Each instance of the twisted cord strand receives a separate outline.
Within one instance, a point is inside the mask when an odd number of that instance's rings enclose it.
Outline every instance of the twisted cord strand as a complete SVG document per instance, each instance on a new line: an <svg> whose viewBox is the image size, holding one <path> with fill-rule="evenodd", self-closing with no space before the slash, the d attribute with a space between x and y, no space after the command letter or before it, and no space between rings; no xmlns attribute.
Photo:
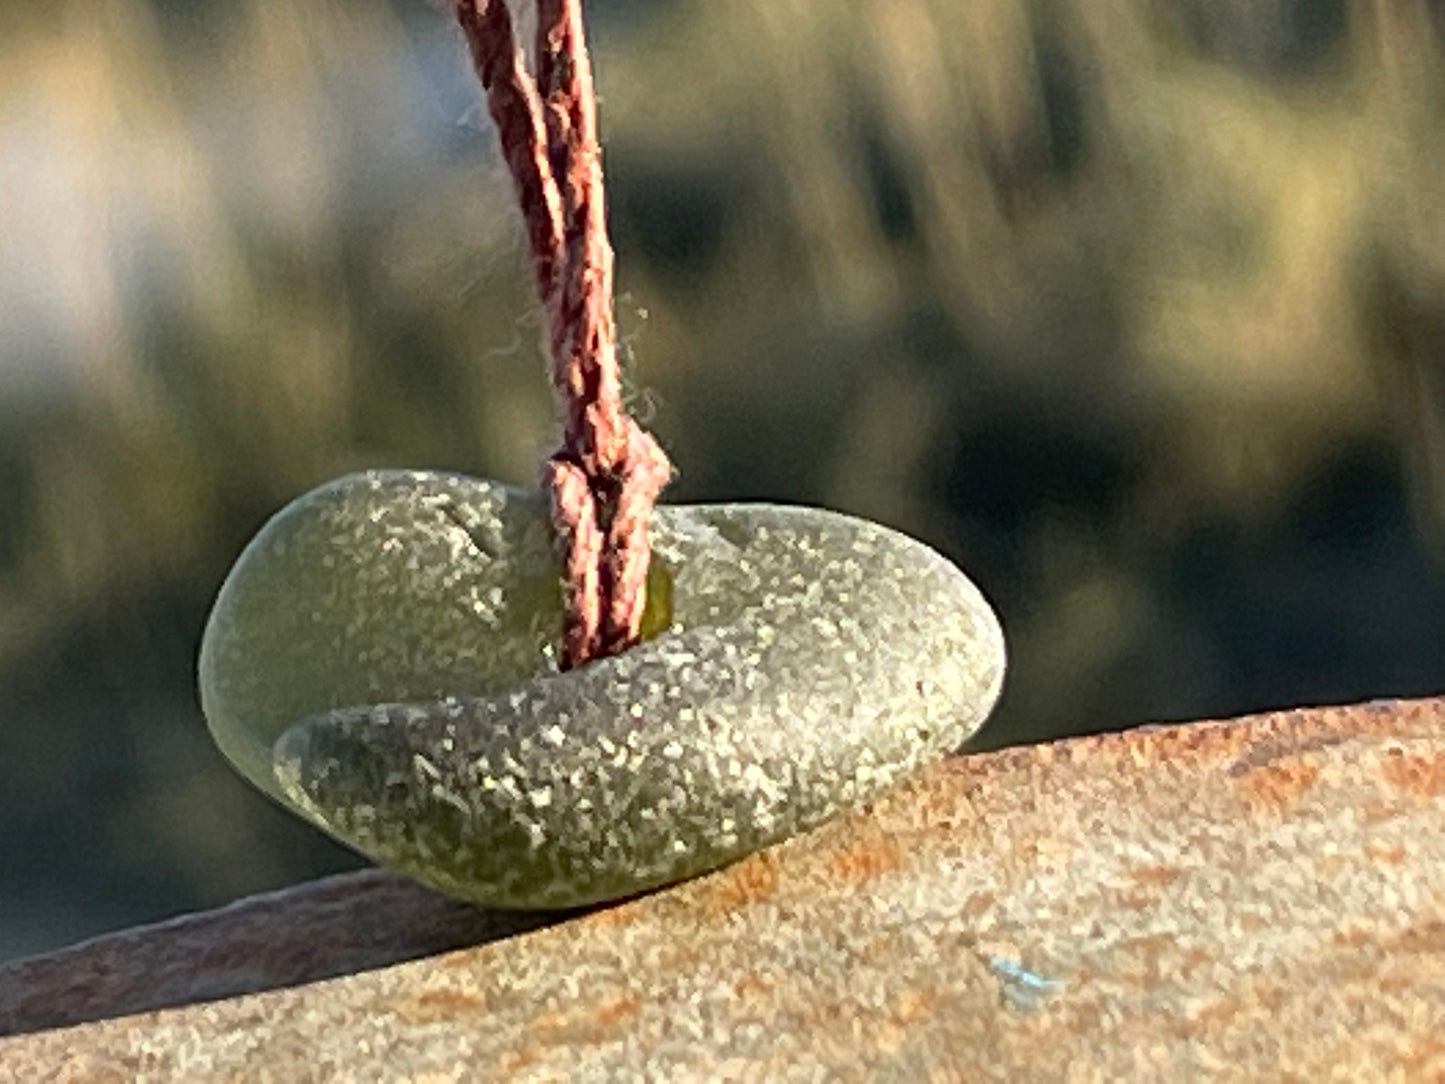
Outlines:
<svg viewBox="0 0 1445 1084"><path fill-rule="evenodd" d="M526 71L503 0L453 0L457 21L467 39L515 184L531 247L540 295L550 314L551 379L562 408L563 442L544 468L554 530L563 556L564 619L560 665L564 670L623 650L637 642L645 609L652 506L671 477L672 466L658 443L624 410L613 311L613 251L608 238L595 92L579 0L539 0L534 79Z"/></svg>

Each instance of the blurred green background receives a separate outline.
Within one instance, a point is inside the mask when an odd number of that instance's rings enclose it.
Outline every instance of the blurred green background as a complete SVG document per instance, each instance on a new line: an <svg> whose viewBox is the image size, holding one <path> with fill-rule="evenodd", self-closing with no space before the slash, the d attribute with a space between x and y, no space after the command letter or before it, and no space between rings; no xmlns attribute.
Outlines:
<svg viewBox="0 0 1445 1084"><path fill-rule="evenodd" d="M672 500L758 498L824 504L904 528L961 562L998 604L1013 645L1011 682L983 746L1245 710L1445 690L1445 15L1419 0L590 0L625 339L637 407L681 467ZM211 748L193 695L193 657L210 598L247 537L284 501L334 474L369 465L444 466L531 484L555 438L535 301L511 194L446 4L424 0L8 0L0 54L0 958L351 865L356 860L250 792Z"/></svg>

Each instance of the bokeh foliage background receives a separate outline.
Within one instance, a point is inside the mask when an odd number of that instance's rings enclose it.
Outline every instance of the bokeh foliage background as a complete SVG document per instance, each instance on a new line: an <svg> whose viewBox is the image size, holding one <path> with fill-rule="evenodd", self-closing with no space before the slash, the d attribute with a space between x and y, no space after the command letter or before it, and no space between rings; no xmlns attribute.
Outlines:
<svg viewBox="0 0 1445 1084"><path fill-rule="evenodd" d="M829 505L918 534L968 568L999 605L1013 645L1014 671L984 745L1293 704L1445 689L1445 15L1424 0L590 0L626 340L638 407L682 468L671 499L764 498ZM0 957L351 865L352 858L249 792L210 748L193 694L193 657L209 599L248 535L281 503L334 474L368 465L442 466L530 484L554 438L535 304L509 187L445 4L426 0L9 0L0 48Z"/></svg>

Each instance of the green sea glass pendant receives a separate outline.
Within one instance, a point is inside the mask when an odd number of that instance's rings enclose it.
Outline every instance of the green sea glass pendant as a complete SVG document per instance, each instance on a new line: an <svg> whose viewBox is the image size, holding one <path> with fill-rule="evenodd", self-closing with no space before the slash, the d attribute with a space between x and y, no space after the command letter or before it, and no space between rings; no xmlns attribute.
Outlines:
<svg viewBox="0 0 1445 1084"><path fill-rule="evenodd" d="M915 768L957 747L983 723L999 694L1006 663L1002 632L986 600L959 570L923 544L873 523L814 509L765 505L661 506L655 512L645 641L621 655L559 673L551 646L561 625L560 574L542 496L455 474L376 471L345 477L301 497L271 519L244 551L222 587L203 638L200 661L201 702L216 742L235 767L265 792L371 859L455 896L498 908L562 908L625 896L715 868L866 801Z"/></svg>

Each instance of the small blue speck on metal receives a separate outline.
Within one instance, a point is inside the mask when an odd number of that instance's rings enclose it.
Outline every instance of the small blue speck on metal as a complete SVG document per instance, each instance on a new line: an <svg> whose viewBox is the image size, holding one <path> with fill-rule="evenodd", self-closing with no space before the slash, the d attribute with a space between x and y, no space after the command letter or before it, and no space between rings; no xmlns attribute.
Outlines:
<svg viewBox="0 0 1445 1084"><path fill-rule="evenodd" d="M1014 1007L1024 1011L1035 1011L1040 1007L1041 999L1061 992L1067 986L1063 981L1044 977L1029 969L1020 961L1002 956L996 955L989 958L988 967L1000 981L1000 992L1002 999Z"/></svg>

